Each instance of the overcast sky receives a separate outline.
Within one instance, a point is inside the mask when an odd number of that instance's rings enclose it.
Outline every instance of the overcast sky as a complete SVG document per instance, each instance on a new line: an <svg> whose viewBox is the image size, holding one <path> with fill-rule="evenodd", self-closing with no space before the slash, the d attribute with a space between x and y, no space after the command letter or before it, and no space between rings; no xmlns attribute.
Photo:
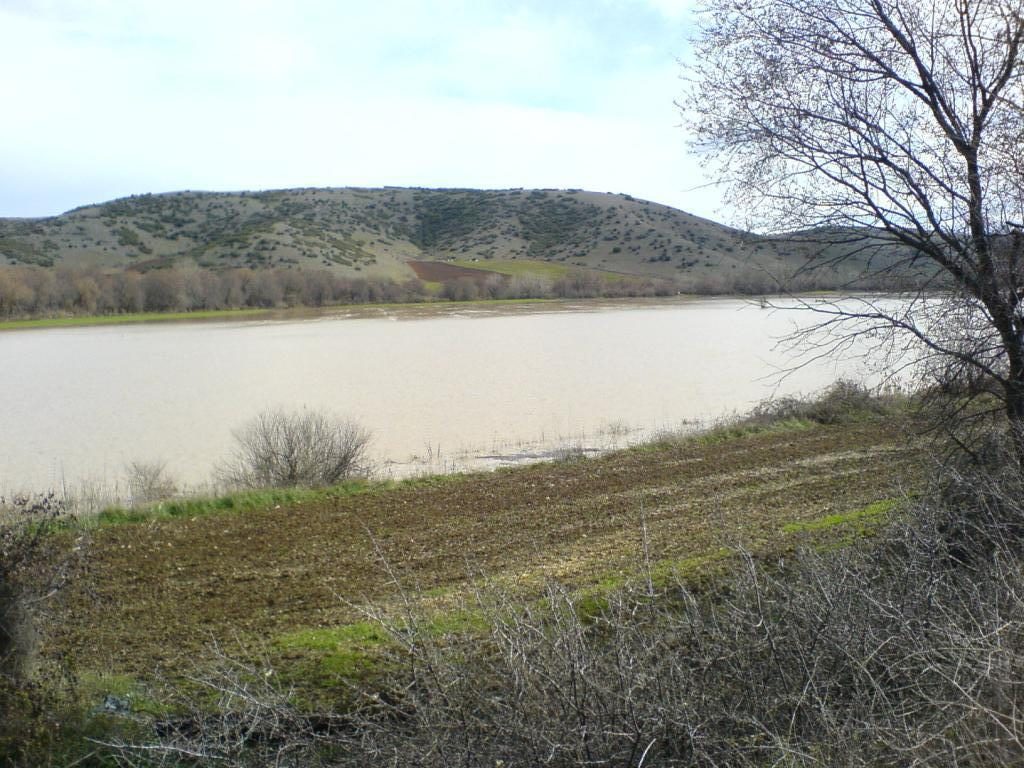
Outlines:
<svg viewBox="0 0 1024 768"><path fill-rule="evenodd" d="M679 57L685 57L692 28L691 0L253 0L0 0L0 65L5 76L0 117L0 216L41 216L130 194L188 189L231 190L309 186L552 187L624 192L718 219L716 196L688 151L675 100L681 93Z"/></svg>

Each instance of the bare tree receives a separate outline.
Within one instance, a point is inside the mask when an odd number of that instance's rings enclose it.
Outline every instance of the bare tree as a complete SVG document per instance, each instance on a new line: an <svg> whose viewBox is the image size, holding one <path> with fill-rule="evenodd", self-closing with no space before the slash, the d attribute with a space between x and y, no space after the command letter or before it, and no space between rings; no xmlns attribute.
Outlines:
<svg viewBox="0 0 1024 768"><path fill-rule="evenodd" d="M165 461L131 461L126 466L127 482L132 506L139 506L171 498L178 493L177 483L167 470Z"/></svg>
<svg viewBox="0 0 1024 768"><path fill-rule="evenodd" d="M369 432L354 421L336 418L322 412L310 410L292 413L281 410L268 410L261 413L234 433L236 448L234 456L217 470L220 479L230 486L251 488L304 486L309 487L329 486L366 471L366 453L371 437Z"/></svg>
<svg viewBox="0 0 1024 768"><path fill-rule="evenodd" d="M174 269L152 270L145 274L141 281L146 311L176 311L184 308L184 289L182 275Z"/></svg>
<svg viewBox="0 0 1024 768"><path fill-rule="evenodd" d="M925 285L900 303L832 303L826 324L855 319L858 335L883 328L919 342L929 355L986 384L996 393L1014 434L1017 457L1024 461L1024 174L1024 75L1021 46L1024 39L1024 2L1015 0L703 0L703 19L683 106L692 120L696 147L725 177L731 202L759 232L776 233L798 230L814 248L810 265L858 262L867 274L916 271Z"/></svg>

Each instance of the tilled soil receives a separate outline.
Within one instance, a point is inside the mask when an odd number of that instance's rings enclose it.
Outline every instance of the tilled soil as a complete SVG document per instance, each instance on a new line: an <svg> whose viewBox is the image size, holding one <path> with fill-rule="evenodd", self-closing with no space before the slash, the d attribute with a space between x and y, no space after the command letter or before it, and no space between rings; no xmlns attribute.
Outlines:
<svg viewBox="0 0 1024 768"><path fill-rule="evenodd" d="M68 654L81 667L133 674L185 664L213 642L253 644L299 628L330 626L358 619L360 606L392 600L400 587L413 595L457 590L477 573L528 586L550 576L582 586L635 566L644 533L653 559L684 558L740 545L756 549L782 541L781 525L860 509L871 502L900 494L921 458L906 446L900 426L873 422L744 436L715 443L696 441L626 451L580 461L541 464L490 473L425 479L313 504L103 527L93 531L85 573L63 597L61 612L49 634L48 651Z"/></svg>
<svg viewBox="0 0 1024 768"><path fill-rule="evenodd" d="M408 261L408 265L412 268L418 278L425 281L441 282L469 278L481 284L489 279L507 279L506 277L490 270L470 268L444 262L428 261Z"/></svg>

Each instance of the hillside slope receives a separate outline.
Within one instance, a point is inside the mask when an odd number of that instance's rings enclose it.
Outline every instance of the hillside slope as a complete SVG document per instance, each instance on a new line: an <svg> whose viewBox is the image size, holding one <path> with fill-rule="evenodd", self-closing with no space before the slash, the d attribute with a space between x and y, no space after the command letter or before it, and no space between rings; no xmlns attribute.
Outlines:
<svg viewBox="0 0 1024 768"><path fill-rule="evenodd" d="M0 219L0 265L26 264L140 271L162 266L327 268L341 276L404 279L417 277L408 261L464 259L487 269L487 262L528 261L679 280L682 287L715 292L715 283L734 285L746 275L763 281L766 274L789 274L806 262L810 247L802 240L768 241L669 207L624 195L573 190L493 190L386 188L381 189L337 188L228 193L184 192L135 196L73 210L55 217L35 219ZM844 274L854 275L860 264L845 265Z"/></svg>

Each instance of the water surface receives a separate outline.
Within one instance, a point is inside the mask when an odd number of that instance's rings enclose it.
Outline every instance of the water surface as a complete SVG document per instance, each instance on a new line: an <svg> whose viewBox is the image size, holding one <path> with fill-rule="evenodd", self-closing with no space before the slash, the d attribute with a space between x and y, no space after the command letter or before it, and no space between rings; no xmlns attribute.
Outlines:
<svg viewBox="0 0 1024 768"><path fill-rule="evenodd" d="M777 344L807 313L765 310L743 300L703 300L513 307L495 311L476 307L433 312L396 310L367 316L187 324L163 324L21 331L0 333L0 406L4 436L0 450L0 491L47 488L84 481L118 484L129 461L162 461L176 478L192 485L208 481L213 465L232 450L231 430L262 409L270 406L325 408L357 419L374 432L373 453L382 471L398 475L417 471L486 466L540 456L565 445L577 450L634 442L657 431L746 410L766 396L819 389L840 376L868 377L861 359L824 360L802 367L780 381L778 372L794 364L794 357Z"/></svg>

